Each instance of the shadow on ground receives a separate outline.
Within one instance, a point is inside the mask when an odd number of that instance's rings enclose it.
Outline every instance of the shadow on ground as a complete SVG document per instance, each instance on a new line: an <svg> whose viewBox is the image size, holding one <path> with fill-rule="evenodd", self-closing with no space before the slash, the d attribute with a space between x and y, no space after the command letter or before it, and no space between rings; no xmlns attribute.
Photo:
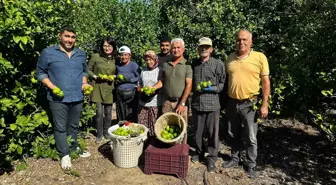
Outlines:
<svg viewBox="0 0 336 185"><path fill-rule="evenodd" d="M286 177L281 176L281 174L277 173L267 174L273 178L285 178L285 179L280 180L285 183L290 182L298 182L304 184L336 184L336 146L329 142L326 138L322 136L313 128L302 123L298 124L293 121L273 120L275 121L269 121L259 126L258 135L258 160L257 158L258 170L262 171L270 167L281 172L286 174ZM220 138L223 143L228 143L227 134L221 134L223 133L227 133L227 122L224 118L220 127Z"/></svg>

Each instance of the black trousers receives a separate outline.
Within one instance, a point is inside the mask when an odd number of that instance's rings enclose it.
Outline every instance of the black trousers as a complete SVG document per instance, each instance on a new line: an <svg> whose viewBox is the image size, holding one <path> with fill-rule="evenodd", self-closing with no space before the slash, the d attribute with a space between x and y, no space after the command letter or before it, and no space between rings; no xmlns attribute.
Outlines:
<svg viewBox="0 0 336 185"><path fill-rule="evenodd" d="M196 150L198 154L202 154L204 153L203 148L207 147L209 154L209 158L216 160L218 155L219 149L219 139L218 135L219 131L219 125L220 109L219 109L215 111L208 112L198 111L194 109L192 111L192 124L195 124L195 134ZM205 128L208 133L208 146L203 146L203 136L204 130Z"/></svg>

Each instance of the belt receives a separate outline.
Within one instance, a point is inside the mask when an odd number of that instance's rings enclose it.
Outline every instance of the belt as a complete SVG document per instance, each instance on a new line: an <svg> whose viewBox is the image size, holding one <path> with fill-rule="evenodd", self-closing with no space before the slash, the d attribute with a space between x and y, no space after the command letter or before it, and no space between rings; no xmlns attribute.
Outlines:
<svg viewBox="0 0 336 185"><path fill-rule="evenodd" d="M174 97L168 97L165 99L171 102L178 102L180 98Z"/></svg>
<svg viewBox="0 0 336 185"><path fill-rule="evenodd" d="M254 100L258 98L258 95L254 95L253 97L245 99L240 99L242 100L231 98L232 97L228 97L233 100L238 102L242 102Z"/></svg>

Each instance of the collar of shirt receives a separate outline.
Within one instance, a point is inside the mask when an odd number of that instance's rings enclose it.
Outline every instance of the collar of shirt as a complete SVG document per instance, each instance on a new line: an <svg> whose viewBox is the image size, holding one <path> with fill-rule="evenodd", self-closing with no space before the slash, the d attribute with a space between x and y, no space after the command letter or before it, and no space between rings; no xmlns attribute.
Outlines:
<svg viewBox="0 0 336 185"><path fill-rule="evenodd" d="M55 46L55 50L62 51L60 52L66 53L62 50L61 49L60 44L56 44ZM78 52L78 48L74 47L73 47L71 56L72 55L73 55Z"/></svg>
<svg viewBox="0 0 336 185"><path fill-rule="evenodd" d="M186 63L186 61L183 57L180 62L179 62L176 64L185 65ZM172 65L173 61L171 61L167 62L171 65Z"/></svg>
<svg viewBox="0 0 336 185"><path fill-rule="evenodd" d="M211 58L210 56L209 60L205 61L202 61L199 57L197 61L201 64L208 64L212 62L213 60L212 56Z"/></svg>
<svg viewBox="0 0 336 185"><path fill-rule="evenodd" d="M253 51L253 49L251 49L251 50L247 55L240 59L238 55L236 53L236 57L238 60L242 60L248 58Z"/></svg>

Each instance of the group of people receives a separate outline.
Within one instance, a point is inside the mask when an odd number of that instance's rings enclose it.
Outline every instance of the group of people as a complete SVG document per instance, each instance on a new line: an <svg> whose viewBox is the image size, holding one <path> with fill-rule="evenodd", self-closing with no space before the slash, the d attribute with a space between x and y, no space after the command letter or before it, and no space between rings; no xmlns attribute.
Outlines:
<svg viewBox="0 0 336 185"><path fill-rule="evenodd" d="M167 36L160 41L161 53L157 54L152 50L146 51L143 55L146 65L140 71L137 63L132 61L131 49L125 45L117 49L115 41L111 38L102 39L99 52L92 55L87 65L85 52L75 47L76 33L72 27L68 26L62 29L60 33L60 43L45 49L41 52L36 73L38 79L49 89L48 98L53 119L56 147L61 157L61 165L63 169L71 168L71 159L68 154L73 150L78 149L77 137L78 125L83 102L83 92L85 88L93 86L91 101L95 103L97 108L95 118L97 133L96 142L100 143L103 139L109 137L107 131L111 125L112 115L112 103L116 103L117 116L118 120L125 120L142 124L148 127L150 142L155 139L154 125L158 117L167 112L177 112L188 124L188 107L192 108L192 117L189 123L194 125L196 155L191 158L192 162L197 162L205 159L205 147L209 153L206 159L207 169L210 173L215 171L219 148L219 128L220 110L225 108L228 120L229 134L232 140L231 148L232 156L231 160L224 162L221 167L228 168L239 165L242 139L245 139L247 155L245 165L248 176L254 179L257 175L255 170L257 154L257 133L258 125L256 115L265 118L268 114L268 98L270 94L269 66L265 55L252 49L252 33L244 29L238 31L236 35L236 51L230 54L225 63L211 56L214 50L212 40L206 36L199 39L197 49L199 57L188 62L183 56L185 48L184 39L176 38L171 40ZM221 107L220 93L228 93L227 107ZM57 86L64 91L64 97L55 96L52 92ZM262 104L259 111L253 109L253 105L258 101L259 93L262 97ZM144 86L153 89L150 94L146 94L141 90ZM86 151L80 151L80 157L86 157L91 155ZM208 142L205 146L202 135L206 132ZM69 145L67 141L69 135L75 140ZM182 142L187 144L187 133L186 133ZM187 100L191 94L191 105ZM260 92L260 81L263 90ZM226 84L228 89L223 90Z"/></svg>

